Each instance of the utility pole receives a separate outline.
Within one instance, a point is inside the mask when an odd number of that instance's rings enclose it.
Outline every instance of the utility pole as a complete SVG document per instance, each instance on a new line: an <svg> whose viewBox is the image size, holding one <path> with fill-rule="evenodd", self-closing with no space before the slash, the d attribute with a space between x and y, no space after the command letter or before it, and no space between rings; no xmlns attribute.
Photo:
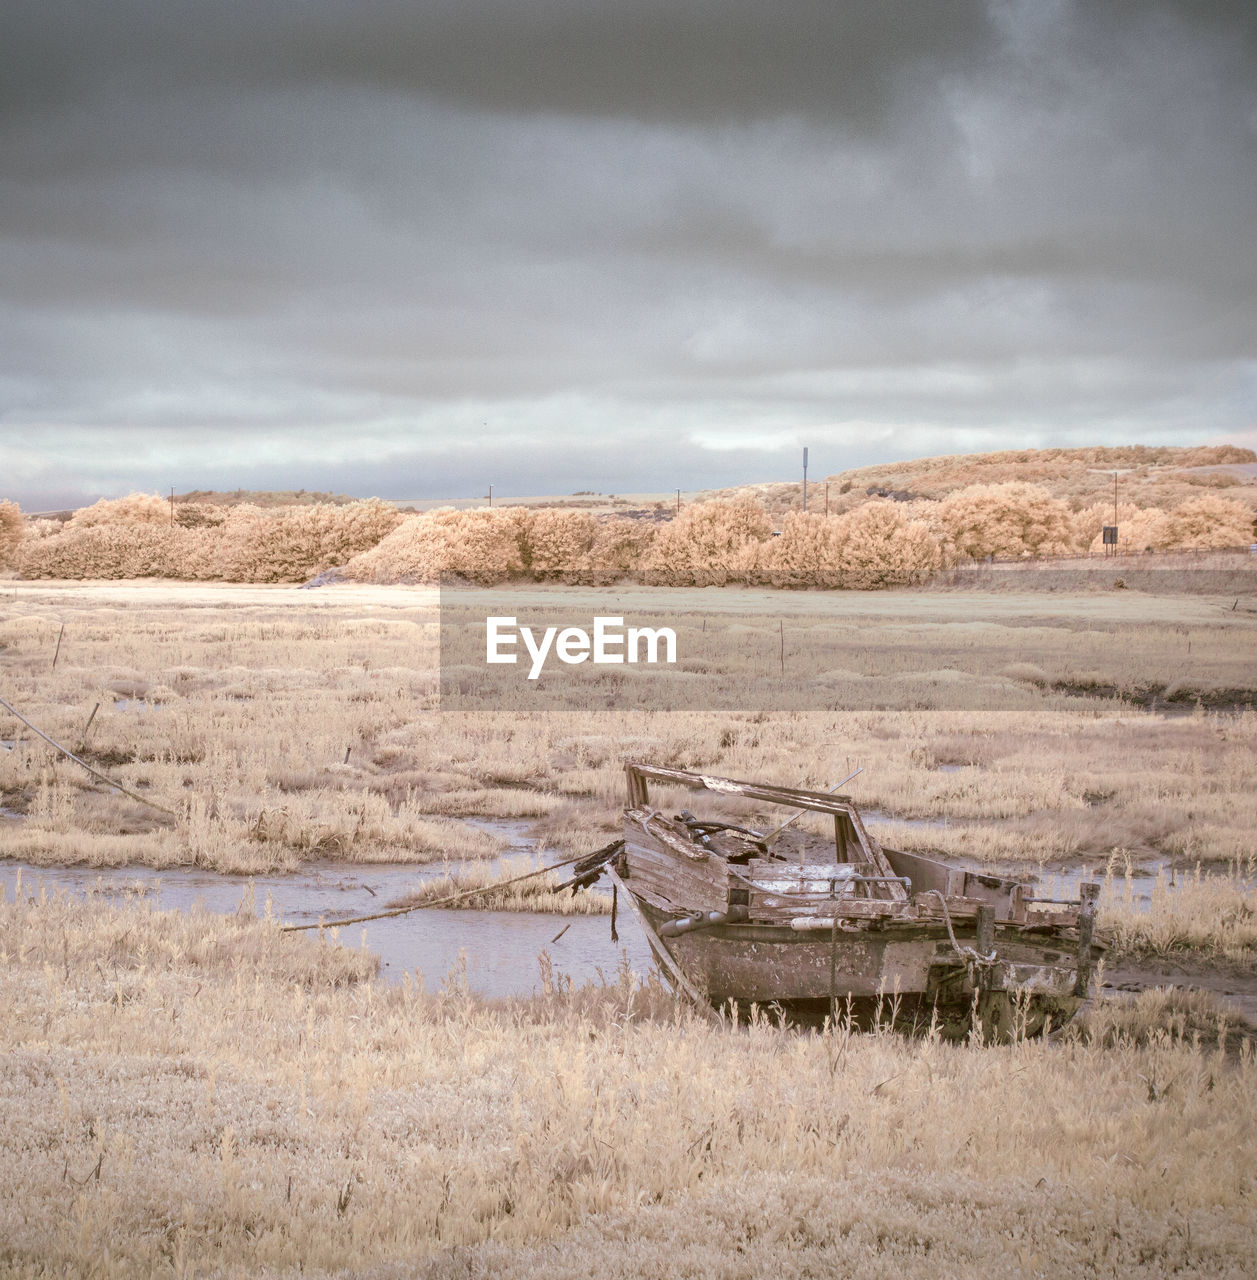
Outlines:
<svg viewBox="0 0 1257 1280"><path fill-rule="evenodd" d="M806 513L807 507L807 478L808 456L808 447L803 447L803 485L802 508L803 512Z"/></svg>
<svg viewBox="0 0 1257 1280"><path fill-rule="evenodd" d="M488 490L488 499L490 510L493 506L493 485L489 483Z"/></svg>
<svg viewBox="0 0 1257 1280"><path fill-rule="evenodd" d="M681 509L681 492L680 488L677 488L676 493L676 512L679 517Z"/></svg>
<svg viewBox="0 0 1257 1280"><path fill-rule="evenodd" d="M1114 504L1113 525L1104 527L1102 533L1103 547L1105 556L1119 554L1118 535L1118 470L1113 471L1114 489L1113 500Z"/></svg>
<svg viewBox="0 0 1257 1280"><path fill-rule="evenodd" d="M1119 545L1118 540L1118 472L1115 470L1113 474L1114 484L1114 515L1113 519L1114 535L1114 555L1118 554Z"/></svg>
<svg viewBox="0 0 1257 1280"><path fill-rule="evenodd" d="M170 523L173 528L174 522L174 488L172 485L170 492Z"/></svg>

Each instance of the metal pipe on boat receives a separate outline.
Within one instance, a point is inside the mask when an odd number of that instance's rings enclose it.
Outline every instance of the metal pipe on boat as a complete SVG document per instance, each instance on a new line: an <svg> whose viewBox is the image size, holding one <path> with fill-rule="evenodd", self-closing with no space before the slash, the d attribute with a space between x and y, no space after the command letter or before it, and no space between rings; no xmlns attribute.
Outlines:
<svg viewBox="0 0 1257 1280"><path fill-rule="evenodd" d="M707 912L666 922L659 928L659 935L664 938L674 938L696 930L731 923L745 921L748 915L747 908L743 906L735 906L724 912Z"/></svg>

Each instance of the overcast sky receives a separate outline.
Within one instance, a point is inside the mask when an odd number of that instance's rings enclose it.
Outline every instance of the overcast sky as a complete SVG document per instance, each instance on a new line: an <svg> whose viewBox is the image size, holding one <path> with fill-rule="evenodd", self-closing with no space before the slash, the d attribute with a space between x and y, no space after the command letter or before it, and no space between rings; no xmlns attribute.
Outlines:
<svg viewBox="0 0 1257 1280"><path fill-rule="evenodd" d="M814 476L890 458L1004 447L1257 440L1257 4L895 0L211 0L6 0L0 10L0 492L36 509L144 488L312 488L400 498L597 490L624 492L794 478L807 443Z"/></svg>

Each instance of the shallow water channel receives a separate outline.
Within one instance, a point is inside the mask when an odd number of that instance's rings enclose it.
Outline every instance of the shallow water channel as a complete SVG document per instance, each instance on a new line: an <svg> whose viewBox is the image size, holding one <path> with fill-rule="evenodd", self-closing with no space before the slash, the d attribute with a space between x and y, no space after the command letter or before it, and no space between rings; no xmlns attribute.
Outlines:
<svg viewBox="0 0 1257 1280"><path fill-rule="evenodd" d="M417 974L428 989L436 989L453 974L476 994L492 997L535 994L542 990L540 955L547 952L555 971L577 983L611 981L623 959L641 977L654 965L646 939L627 904L621 901L617 924L619 942L611 942L610 916L422 908L403 916L344 926L337 937L344 946L364 946L381 958L381 976L395 982ZM381 912L425 881L481 863L355 864L331 861L309 862L296 872L255 875L227 875L196 868L96 867L41 867L16 861L0 862L0 894L12 902L19 886L23 897L63 893L122 901L144 900L161 910L270 913L285 923L310 923ZM503 856L535 855L539 865L557 860L562 855L542 849L527 833L527 820L468 819L468 824L506 839ZM1159 870L1164 877L1169 867L1142 867L1119 879L1114 895L1146 910ZM1082 879L1103 879L1104 868L1043 872L1038 890L1046 896L1076 898ZM865 811L871 826L891 819L876 811ZM943 825L944 819L925 819L909 825ZM22 821L22 815L0 811L0 817ZM975 870L996 870L960 858Z"/></svg>
<svg viewBox="0 0 1257 1280"><path fill-rule="evenodd" d="M540 954L547 952L555 970L576 983L612 981L623 958L637 975L646 976L653 964L647 943L628 906L621 900L617 923L619 942L610 941L610 916L468 910L420 909L403 916L346 926L337 935L343 946L364 946L381 957L381 976L393 982L418 974L427 988L435 991L455 971L474 993L492 997L535 994L542 990ZM204 910L225 915L244 909L263 916L268 911L285 923L307 923L379 912L423 882L470 864L351 864L331 861L307 863L297 872L256 875L226 875L195 868L147 868L43 867L12 861L0 863L0 889L6 901L15 901L19 878L22 897L62 893L121 902L141 898L161 910ZM527 825L484 821L475 825L507 835L512 842L506 856L536 852L535 842L512 829ZM561 855L544 855L546 863Z"/></svg>

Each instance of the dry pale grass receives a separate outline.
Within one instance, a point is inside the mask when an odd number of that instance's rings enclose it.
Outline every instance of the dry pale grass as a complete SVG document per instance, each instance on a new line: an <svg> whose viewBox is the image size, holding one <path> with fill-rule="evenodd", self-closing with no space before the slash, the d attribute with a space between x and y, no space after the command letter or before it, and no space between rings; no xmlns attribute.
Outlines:
<svg viewBox="0 0 1257 1280"><path fill-rule="evenodd" d="M559 980L549 997L488 1007L451 985L440 995L357 980L355 956L310 962L316 943L279 934L270 922L205 919L173 923L147 909L55 900L0 907L0 1154L0 1265L8 1275L503 1275L507 1276L860 1275L1244 1276L1250 1273L1257 1143L1257 1068L1247 1048L1230 1057L1165 1034L991 1050L882 1035L795 1035L761 1021L742 1031L695 1022L626 974L601 991L571 991Z"/></svg>
<svg viewBox="0 0 1257 1280"><path fill-rule="evenodd" d="M1163 871L1156 876L1148 902L1136 902L1131 882L1107 878L1103 885L1100 922L1112 959L1154 956L1168 958L1190 953L1250 969L1257 968L1257 891L1252 878L1253 866L1251 860L1244 868L1246 875L1205 875L1199 867L1192 874L1177 876L1173 884Z"/></svg>
<svg viewBox="0 0 1257 1280"><path fill-rule="evenodd" d="M1109 1047L1125 1044L1145 1046L1171 1040L1239 1055L1251 1051L1257 1039L1257 1030L1211 991L1156 986L1127 998L1122 996L1096 1001L1086 1008L1063 1030L1063 1036ZM1149 1101L1155 1101L1172 1088L1173 1080L1142 1077L1149 1091Z"/></svg>
<svg viewBox="0 0 1257 1280"><path fill-rule="evenodd" d="M556 891L563 878L558 872L513 884L504 883L537 870L543 865L534 859L513 858L500 860L494 865L475 865L428 880L390 906L423 906L436 903L440 900L479 890L474 896L441 905L454 909L528 911L568 915L601 915L611 913L611 899L606 893L567 890ZM570 876L570 869L564 869L563 876Z"/></svg>

